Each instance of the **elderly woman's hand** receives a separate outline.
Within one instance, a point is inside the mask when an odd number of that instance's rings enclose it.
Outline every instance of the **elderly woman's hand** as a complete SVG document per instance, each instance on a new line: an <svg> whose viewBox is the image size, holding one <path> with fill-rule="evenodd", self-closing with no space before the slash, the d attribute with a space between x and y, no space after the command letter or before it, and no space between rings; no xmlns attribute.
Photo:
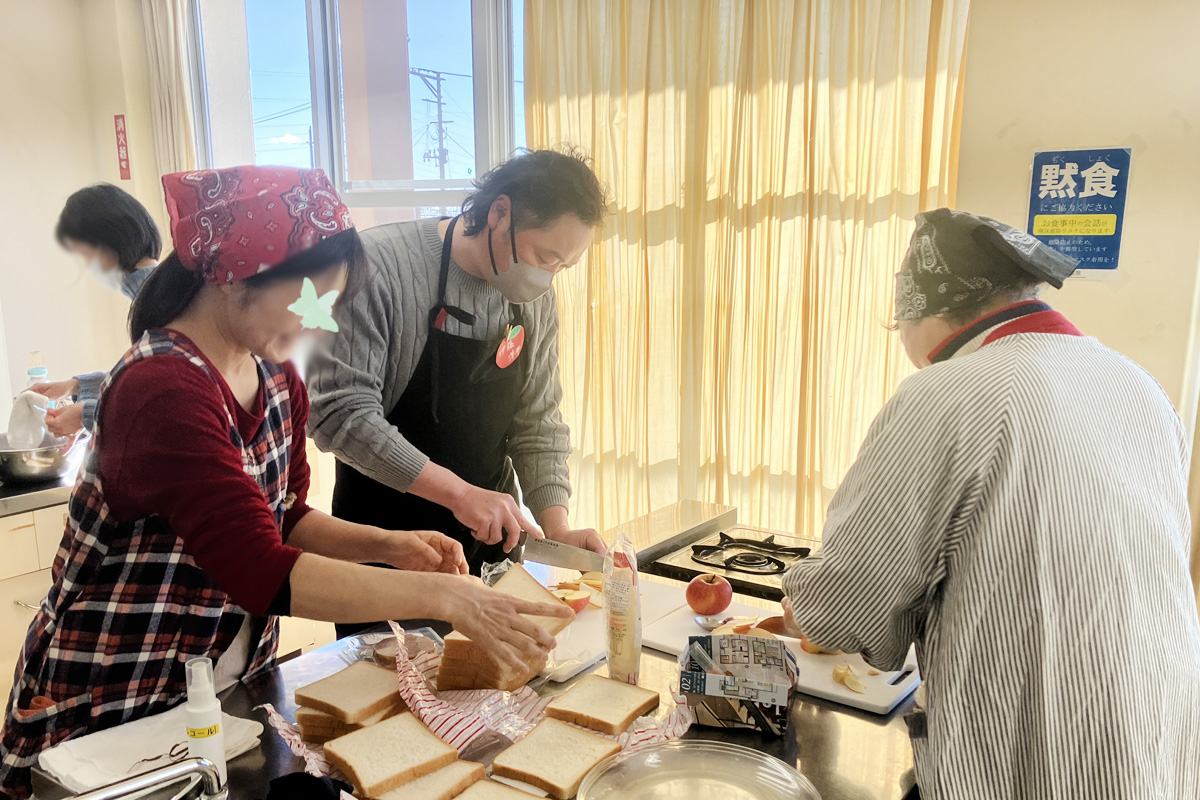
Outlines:
<svg viewBox="0 0 1200 800"><path fill-rule="evenodd" d="M78 391L78 382L73 378L62 381L37 383L29 387L29 390L42 395L52 401L57 401L75 395Z"/></svg>
<svg viewBox="0 0 1200 800"><path fill-rule="evenodd" d="M73 436L83 429L83 403L74 403L64 407L48 409L46 413L46 427L54 436L65 437Z"/></svg>
<svg viewBox="0 0 1200 800"><path fill-rule="evenodd" d="M783 613L783 635L798 639L802 637L801 631L795 619L791 603L789 598L785 597L781 602Z"/></svg>

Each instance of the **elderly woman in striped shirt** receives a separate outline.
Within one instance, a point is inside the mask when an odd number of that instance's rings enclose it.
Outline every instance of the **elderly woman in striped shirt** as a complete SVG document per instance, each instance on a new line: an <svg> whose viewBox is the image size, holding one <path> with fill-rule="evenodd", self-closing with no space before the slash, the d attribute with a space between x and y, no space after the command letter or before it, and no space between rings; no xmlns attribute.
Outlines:
<svg viewBox="0 0 1200 800"><path fill-rule="evenodd" d="M1186 497L1189 450L1184 428L1159 384L1139 366L1087 336L1037 298L1041 284L1061 285L1076 263L1026 234L988 218L943 209L921 214L897 283L896 320L908 355L923 370L905 381L874 422L860 454L830 506L822 551L793 569L784 580L789 624L823 647L858 652L880 669L897 669L914 643L927 687L926 707L909 716L918 785L911 794L931 799L1200 797L1200 633L1188 565L1190 523Z"/></svg>

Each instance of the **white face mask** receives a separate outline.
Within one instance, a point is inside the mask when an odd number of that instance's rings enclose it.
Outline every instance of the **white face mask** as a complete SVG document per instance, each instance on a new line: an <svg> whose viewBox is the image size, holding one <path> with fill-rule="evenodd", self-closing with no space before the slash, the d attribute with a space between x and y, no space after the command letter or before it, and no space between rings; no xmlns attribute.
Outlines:
<svg viewBox="0 0 1200 800"><path fill-rule="evenodd" d="M93 276L103 287L113 291L120 292L122 288L122 284L124 276L122 272L118 268L106 269L98 258L93 258L88 260L86 266Z"/></svg>
<svg viewBox="0 0 1200 800"><path fill-rule="evenodd" d="M492 247L492 233L490 229L488 239L492 273L487 279L509 302L520 305L534 301L546 294L551 287L553 275L549 272L520 261L516 253L514 233L510 227L510 240L512 244L512 259L506 271L498 271Z"/></svg>

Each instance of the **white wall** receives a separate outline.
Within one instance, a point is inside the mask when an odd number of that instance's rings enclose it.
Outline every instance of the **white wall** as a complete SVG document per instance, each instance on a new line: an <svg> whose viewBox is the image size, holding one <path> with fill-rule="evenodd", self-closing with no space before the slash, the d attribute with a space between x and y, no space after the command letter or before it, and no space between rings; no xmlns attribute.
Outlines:
<svg viewBox="0 0 1200 800"><path fill-rule="evenodd" d="M62 252L53 238L53 229L65 198L74 190L102 178L93 146L93 120L86 62L87 44L80 0L0 0L0 137L0 186L6 187L0 205L5 234L0 265L0 304L3 308L3 333L13 391L24 386L30 350L41 350L52 376L61 377L111 366L127 345L123 331L124 301L96 285L75 260ZM115 142L110 153L115 160Z"/></svg>
<svg viewBox="0 0 1200 800"><path fill-rule="evenodd" d="M148 210L160 228L164 241L163 257L169 251L167 217L160 176L152 138L148 67L142 16L139 0L82 0L81 5L84 16L86 67L88 83L91 143L101 180L115 184L136 197ZM125 114L129 146L131 180L121 181L114 142L113 117L118 114Z"/></svg>
<svg viewBox="0 0 1200 800"><path fill-rule="evenodd" d="M201 11L204 34L202 38L208 96L208 111L214 168L255 163L255 150L249 56L245 9L245 0L201 0Z"/></svg>
<svg viewBox="0 0 1200 800"><path fill-rule="evenodd" d="M973 0L969 29L957 207L1025 227L1032 155L1035 150L1107 146L1132 148L1133 153L1119 273L1111 280L1071 280L1061 292L1048 291L1044 297L1085 331L1144 365L1158 380L1189 423L1196 413L1195 326L1200 254L1200 4L1193 0L1158 0L1152 3L1100 0Z"/></svg>

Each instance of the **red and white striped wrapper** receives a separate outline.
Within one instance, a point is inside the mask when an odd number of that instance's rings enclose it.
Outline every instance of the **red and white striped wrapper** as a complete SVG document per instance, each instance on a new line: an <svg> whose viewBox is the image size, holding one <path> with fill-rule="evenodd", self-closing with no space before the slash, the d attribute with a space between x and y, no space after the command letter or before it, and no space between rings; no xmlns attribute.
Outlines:
<svg viewBox="0 0 1200 800"><path fill-rule="evenodd" d="M435 693L431 687L441 657L439 651L425 651L410 659L404 642L405 632L393 621L391 626L398 640L396 667L399 692L410 710L441 738L461 752L486 734L494 738L497 734L513 742L520 740L545 718L545 710L552 698L541 696L526 686L512 692L493 690L460 690ZM661 719L648 716L639 718L628 731L616 736L593 733L617 741L624 749L676 739L689 729L695 718L684 697L672 691L676 706ZM284 739L293 753L304 759L306 773L340 777L332 770L319 745L307 745L299 736L299 729L276 712L270 705L266 705L270 724Z"/></svg>
<svg viewBox="0 0 1200 800"><path fill-rule="evenodd" d="M254 708L266 710L271 727L275 729L287 744L292 753L305 761L305 773L319 777L330 776L349 783L341 773L332 767L323 754L323 748L319 745L311 745L304 742L300 734L299 726L287 720L269 703ZM341 800L356 800L344 790L341 794Z"/></svg>

